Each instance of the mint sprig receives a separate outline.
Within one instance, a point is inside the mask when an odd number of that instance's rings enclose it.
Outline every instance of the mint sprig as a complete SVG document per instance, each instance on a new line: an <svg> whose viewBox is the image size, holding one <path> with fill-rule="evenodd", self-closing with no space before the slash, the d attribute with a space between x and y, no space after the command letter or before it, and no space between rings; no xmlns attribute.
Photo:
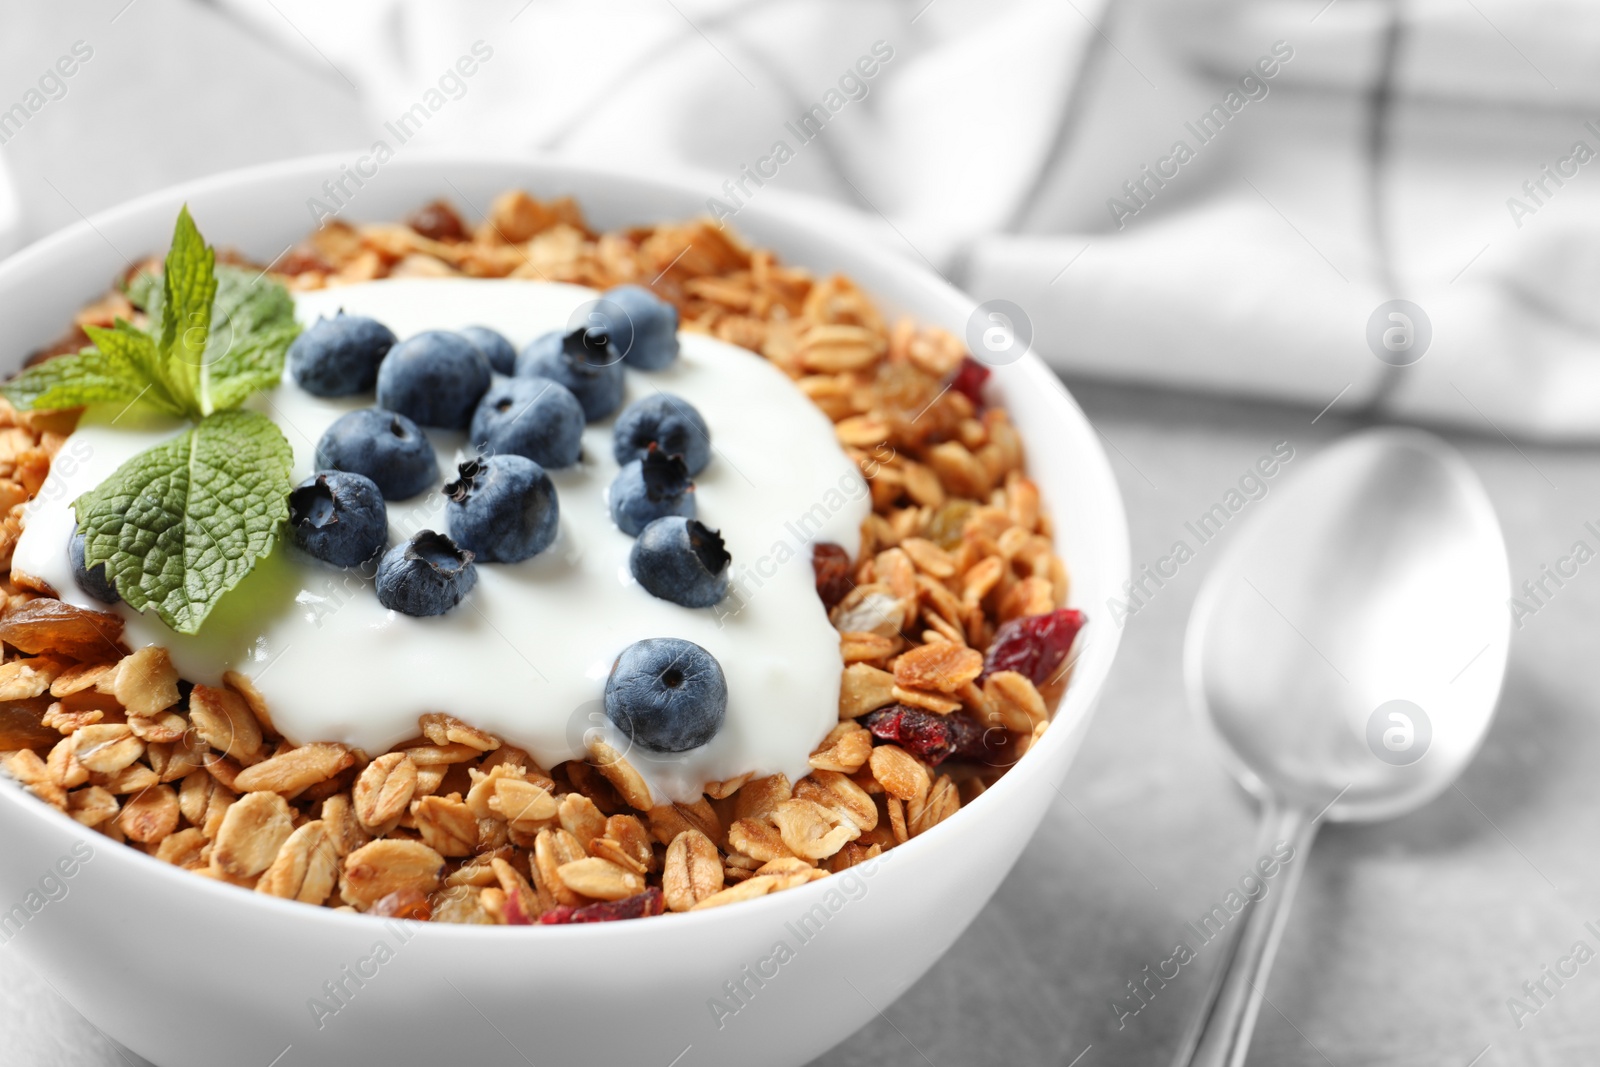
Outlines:
<svg viewBox="0 0 1600 1067"><path fill-rule="evenodd" d="M159 278L141 274L130 285L130 297L144 308L153 328L146 332L119 318L111 328L84 327L93 347L78 353L58 356L28 369L0 389L16 408L57 409L93 403L138 403L165 414L196 419L241 405L252 393L274 386L281 380L285 353L298 332L292 299L281 284L237 268L216 266L214 250L207 247L185 206L178 218L171 247Z"/></svg>
<svg viewBox="0 0 1600 1067"><path fill-rule="evenodd" d="M154 610L174 631L195 634L220 599L274 549L287 514L287 497L292 488L292 450L275 423L258 413L234 410L255 392L276 386L282 378L285 353L298 333L292 298L280 284L232 267L219 267L185 207L180 213L160 278L141 275L129 285L130 300L142 306L153 328L146 332L119 318L111 328L84 327L93 347L42 362L0 387L0 392L18 409L55 409L98 403L137 405L197 423L189 430L128 460L100 485L73 501L89 567L103 563L122 598L137 611Z"/></svg>

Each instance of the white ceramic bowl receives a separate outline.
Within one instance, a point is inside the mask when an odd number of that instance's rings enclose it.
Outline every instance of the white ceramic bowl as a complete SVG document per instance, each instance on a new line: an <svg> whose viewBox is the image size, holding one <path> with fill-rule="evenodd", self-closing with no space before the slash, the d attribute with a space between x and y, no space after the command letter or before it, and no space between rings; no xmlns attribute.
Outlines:
<svg viewBox="0 0 1600 1067"><path fill-rule="evenodd" d="M931 832L893 850L868 872L852 872L738 906L641 922L516 929L383 922L282 901L210 882L103 839L6 783L0 790L0 937L106 1033L162 1067L400 1063L657 1065L801 1065L844 1039L913 984L962 932L1013 865L1056 794L1113 660L1121 632L1102 613L1128 573L1127 529L1119 493L1091 425L1047 368L1031 355L996 372L989 387L1018 424L1073 579L1072 601L1090 612L1071 686L1043 743L971 805ZM0 264L0 364L8 371L52 338L136 256L163 249L179 206L187 202L210 240L266 261L311 228L306 202L347 159L322 157L234 172L148 196L56 234ZM648 179L523 158L418 156L394 159L354 199L345 218L397 219L436 196L479 210L500 190L520 186L539 196L574 195L597 227L693 216L720 183L710 178ZM734 221L745 235L791 262L855 278L887 308L964 334L972 303L913 259L843 236L835 209L766 189Z"/></svg>

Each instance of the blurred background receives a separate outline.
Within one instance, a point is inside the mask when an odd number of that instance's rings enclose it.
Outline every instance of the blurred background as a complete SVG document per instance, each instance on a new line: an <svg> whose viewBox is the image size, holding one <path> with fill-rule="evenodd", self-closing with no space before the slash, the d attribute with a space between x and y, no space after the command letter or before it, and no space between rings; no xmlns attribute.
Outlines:
<svg viewBox="0 0 1600 1067"><path fill-rule="evenodd" d="M1014 301L1039 353L1063 374L1101 433L1129 504L1135 565L1153 558L1280 440L1306 455L1367 421L1422 421L1465 450L1496 501L1518 583L1568 551L1600 513L1600 163L1600 4L1579 0L513 0L431 4L418 0L90 0L66 6L0 1L0 254L140 193L231 168L313 153L462 149L555 154L643 172L688 171L704 182L708 213L729 218L768 187L819 197L818 215L935 269L977 298ZM1594 631L1600 581L1581 572L1518 623L1501 714L1483 752L1455 790L1394 825L1326 831L1307 870L1253 1047L1251 1064L1583 1064L1600 1062L1600 968L1585 969L1533 1018L1514 1019L1506 1003L1600 921ZM1193 977L1123 1020L1111 1004L1252 863L1253 808L1207 750L1185 706L1179 664L1183 627L1207 557L1128 620L1122 662L1058 807L998 898L933 973L825 1063L1160 1063L1169 1056L1204 986ZM0 951L0 1064L132 1064ZM463 54L480 60L470 78L452 72Z"/></svg>

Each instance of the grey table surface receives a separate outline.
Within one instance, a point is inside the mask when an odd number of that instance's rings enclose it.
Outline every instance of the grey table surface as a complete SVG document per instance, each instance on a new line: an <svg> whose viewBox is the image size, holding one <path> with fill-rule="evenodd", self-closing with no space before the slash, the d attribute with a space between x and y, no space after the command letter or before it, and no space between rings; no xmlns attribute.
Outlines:
<svg viewBox="0 0 1600 1067"><path fill-rule="evenodd" d="M1325 829L1310 856L1250 1055L1251 1065L1547 1065L1600 1063L1600 965L1588 964L1534 1015L1515 1021L1506 1001L1588 935L1583 923L1600 919L1600 713L1600 659L1592 651L1600 608L1600 578L1585 567L1516 631L1501 709L1483 750L1456 787L1417 813L1385 826ZM1185 706L1180 667L1183 630L1196 590L1217 552L1209 545L1128 622L1121 658L1081 752L1040 832L988 907L925 979L819 1064L1146 1064L1166 1062L1216 962L1203 954L1135 1015L1118 1015L1129 982L1169 954L1184 925L1217 903L1254 863L1254 807L1220 766ZM366 125L348 88L275 53L204 6L173 0L46 5L0 0L0 99L15 95L76 39L92 40L97 52L61 99L3 148L37 236L113 202L196 174L360 142ZM1275 442L1294 445L1293 470L1352 427L1337 405L1330 413L1073 382L1074 391L1106 441L1127 504L1135 564L1155 560ZM1486 425L1481 433L1449 434L1486 483L1507 534L1514 582L1536 577L1600 521L1600 452L1507 443ZM107 1041L13 956L0 949L0 1066L107 1067L141 1061ZM153 142L160 101L181 101L184 128L205 133Z"/></svg>

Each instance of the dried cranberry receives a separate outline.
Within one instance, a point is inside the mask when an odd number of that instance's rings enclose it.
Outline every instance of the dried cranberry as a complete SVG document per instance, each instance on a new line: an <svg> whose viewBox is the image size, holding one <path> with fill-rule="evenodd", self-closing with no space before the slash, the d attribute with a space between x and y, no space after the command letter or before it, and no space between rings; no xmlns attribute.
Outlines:
<svg viewBox="0 0 1600 1067"><path fill-rule="evenodd" d="M661 888L651 887L641 893L615 901L603 901L581 907L559 906L545 913L539 921L543 924L589 923L630 919L660 915L664 910L664 897Z"/></svg>
<svg viewBox="0 0 1600 1067"><path fill-rule="evenodd" d="M895 704L870 713L859 720L879 740L895 743L930 766L937 766L948 758L969 759L984 759L997 749L982 726L969 716L959 713L941 716L905 704Z"/></svg>
<svg viewBox="0 0 1600 1067"><path fill-rule="evenodd" d="M379 899L369 911L371 915L428 922L431 917L431 908L426 894L416 889L401 889L390 893Z"/></svg>
<svg viewBox="0 0 1600 1067"><path fill-rule="evenodd" d="M992 763L1009 739L999 727L987 729L969 715L954 713L946 717L951 733L951 750L948 758L959 760L978 760Z"/></svg>
<svg viewBox="0 0 1600 1067"><path fill-rule="evenodd" d="M956 370L950 384L951 389L967 397L976 408L983 408L982 388L991 375L991 369L966 355Z"/></svg>
<svg viewBox="0 0 1600 1067"><path fill-rule="evenodd" d="M503 907L502 916L504 923L508 925L530 925L538 921L542 921L542 918L537 919L526 911L523 904L522 894L509 894L506 899Z"/></svg>
<svg viewBox="0 0 1600 1067"><path fill-rule="evenodd" d="M466 226L450 204L442 200L436 200L422 207L407 220L409 226L421 236L441 242L457 242L466 240L468 236Z"/></svg>
<svg viewBox="0 0 1600 1067"><path fill-rule="evenodd" d="M580 923L610 921L661 915L665 909L663 891L657 887L650 887L643 892L617 901L604 901L582 907L574 912L572 921Z"/></svg>
<svg viewBox="0 0 1600 1067"><path fill-rule="evenodd" d="M1084 614L1077 609L1060 609L1046 614L1023 617L1001 624L985 655L983 678L998 671L1014 671L1027 677L1037 685L1050 681L1069 652L1076 636L1086 621Z"/></svg>
<svg viewBox="0 0 1600 1067"><path fill-rule="evenodd" d="M951 750L951 732L940 716L903 704L894 704L870 713L862 719L863 724L877 739L895 743L928 764L936 766L948 756Z"/></svg>
<svg viewBox="0 0 1600 1067"><path fill-rule="evenodd" d="M815 545L813 551L813 565L817 592L825 607L831 611L849 592L853 585L850 576L851 559L845 549L837 544L823 542Z"/></svg>

